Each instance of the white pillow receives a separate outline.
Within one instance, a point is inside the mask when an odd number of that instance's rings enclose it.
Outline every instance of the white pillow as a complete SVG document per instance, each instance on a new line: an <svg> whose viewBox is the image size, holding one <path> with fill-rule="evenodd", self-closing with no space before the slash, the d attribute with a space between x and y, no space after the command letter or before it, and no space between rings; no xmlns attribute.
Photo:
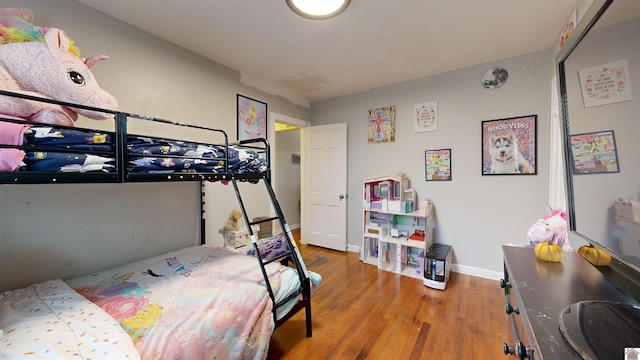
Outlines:
<svg viewBox="0 0 640 360"><path fill-rule="evenodd" d="M131 339L118 323L102 309L83 297L61 280L57 279L31 285L25 288L8 291L0 294L0 328L2 336L0 340L0 359L23 359L27 358L40 359L140 359Z"/></svg>

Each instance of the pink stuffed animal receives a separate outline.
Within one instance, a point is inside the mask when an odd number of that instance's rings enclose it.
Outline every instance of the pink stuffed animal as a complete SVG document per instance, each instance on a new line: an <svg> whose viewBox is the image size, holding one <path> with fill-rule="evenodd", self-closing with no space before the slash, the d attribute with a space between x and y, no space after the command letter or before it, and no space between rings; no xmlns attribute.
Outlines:
<svg viewBox="0 0 640 360"><path fill-rule="evenodd" d="M572 252L574 251L569 242L567 227L566 214L564 210L553 210L547 203L547 208L549 209L549 213L534 223L528 230L527 235L530 239L529 246L534 247L538 242L548 241L549 243L561 246L565 252Z"/></svg>
<svg viewBox="0 0 640 360"><path fill-rule="evenodd" d="M95 63L109 57L102 55L85 58L79 57L79 52L71 40L61 30L53 28L41 28L31 24L32 14L28 9L0 9L0 89L43 98L113 110L117 109L117 100L99 86L90 70ZM73 126L78 114L94 119L106 119L110 115L100 112L68 107L0 95L0 114L15 116L32 121Z"/></svg>

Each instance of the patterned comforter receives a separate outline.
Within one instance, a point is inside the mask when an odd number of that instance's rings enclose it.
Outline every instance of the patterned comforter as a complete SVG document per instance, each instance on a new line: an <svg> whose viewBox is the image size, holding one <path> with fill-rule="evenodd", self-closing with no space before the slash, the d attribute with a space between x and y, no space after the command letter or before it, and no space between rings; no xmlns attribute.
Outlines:
<svg viewBox="0 0 640 360"><path fill-rule="evenodd" d="M103 309L118 321L132 339L142 359L210 359L215 357L233 359L262 359L266 357L270 338L274 328L271 302L259 267L255 258L205 246L195 246L172 253L67 281L70 286ZM280 264L274 263L266 267L275 293L280 289Z"/></svg>
<svg viewBox="0 0 640 360"><path fill-rule="evenodd" d="M47 147L52 150L40 150L5 148L0 148L0 171L93 172L115 172L114 134L109 132L98 132L79 128L69 129L27 125L0 121L0 145ZM188 172L221 173L260 173L267 170L267 162L254 150L174 140L167 140L131 135L127 137L127 151L130 155L127 165L128 170L132 172L161 173ZM228 169L224 168L226 161Z"/></svg>

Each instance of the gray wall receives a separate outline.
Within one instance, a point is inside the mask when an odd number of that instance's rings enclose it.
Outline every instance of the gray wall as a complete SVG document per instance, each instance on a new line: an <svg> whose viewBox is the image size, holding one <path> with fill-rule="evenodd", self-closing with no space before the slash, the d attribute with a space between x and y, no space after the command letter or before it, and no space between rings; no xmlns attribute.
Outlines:
<svg viewBox="0 0 640 360"><path fill-rule="evenodd" d="M301 178L300 173L301 165L292 163L292 154L300 154L300 130L288 130L276 133L276 141L277 147L276 152L277 186L278 200L288 224L292 228L300 228L300 223Z"/></svg>
<svg viewBox="0 0 640 360"><path fill-rule="evenodd" d="M182 247L197 244L199 240L199 183L100 184L10 185L0 186L0 266L0 291L54 278L67 278L122 264Z"/></svg>
<svg viewBox="0 0 640 360"><path fill-rule="evenodd" d="M552 63L550 50L503 60L393 85L353 95L332 99L312 105L312 124L317 125L348 122L348 243L351 247L360 246L362 238L362 180L367 177L402 172L407 174L420 199L430 198L434 203L436 216L435 227L435 241L453 246L456 270L490 277L498 277L502 268L502 252L500 246L508 243L522 245L528 242L526 233L530 225L546 213L545 202L548 196L549 134ZM537 175L481 176L481 121L527 115L538 114L537 149ZM396 105L396 139L394 143L367 144L367 119L368 109ZM426 183L424 171L424 150L452 148L452 181ZM438 101L438 131L414 133L412 122L414 104L428 101ZM509 81L497 90L485 90L480 83L481 77L490 67L501 66L509 71Z"/></svg>
<svg viewBox="0 0 640 360"><path fill-rule="evenodd" d="M124 257L113 256L108 263L99 258L107 253L99 252L96 260L89 254L105 246L112 250L121 245L113 242L116 236L167 238L165 231L179 235L189 243L197 242L199 207L197 185L167 184L144 186L94 184L83 186L59 185L0 186L0 236L2 276L0 280L0 290L45 278L73 276L107 266L161 252L174 245L160 241L158 247L148 246L142 251L135 246L131 249L119 248ZM1 7L27 7L33 10L36 25L62 28L72 37L84 56L107 54L111 59L97 64L92 70L100 85L118 99L120 110L223 129L234 139L236 135L236 93L267 102L269 111L305 120L309 119L311 110L293 104L280 97L270 95L242 84L238 73L103 14L73 0L21 0L0 2ZM238 207L232 188L216 183L206 183L206 208L208 243L221 244L221 235L217 233L231 210ZM251 217L270 213L263 186L241 185L243 196ZM48 263L50 258L35 253L47 239L55 239L45 248L54 247L59 252L68 254L74 265ZM117 222L118 229L106 230L103 224L114 221L114 213L132 221ZM165 197L176 202L154 207L155 197ZM46 223L46 235L37 236L27 229L41 229ZM79 245L73 239L91 240L96 246ZM94 126L94 122L81 118L78 126ZM35 202L34 194L38 194L38 210L28 204ZM173 207L183 209L168 215L165 210ZM144 129L148 123L140 120L137 129ZM38 259L27 267L25 259ZM71 206L79 202L85 204L80 208ZM136 205L140 201L147 201L148 205ZM117 194L117 199L104 200ZM30 256L17 258L18 253ZM94 127L106 126L102 122Z"/></svg>

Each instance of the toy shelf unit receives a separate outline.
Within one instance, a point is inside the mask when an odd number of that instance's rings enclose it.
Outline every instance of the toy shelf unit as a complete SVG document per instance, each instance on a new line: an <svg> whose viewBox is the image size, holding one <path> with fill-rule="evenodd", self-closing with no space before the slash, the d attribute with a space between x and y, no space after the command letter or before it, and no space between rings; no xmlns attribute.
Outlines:
<svg viewBox="0 0 640 360"><path fill-rule="evenodd" d="M424 259L427 249L433 244L432 209L431 202L427 201L420 206L416 206L415 192L408 188L408 179L400 176L389 175L365 179L363 242L361 257L362 261L387 271L422 279L424 270Z"/></svg>

